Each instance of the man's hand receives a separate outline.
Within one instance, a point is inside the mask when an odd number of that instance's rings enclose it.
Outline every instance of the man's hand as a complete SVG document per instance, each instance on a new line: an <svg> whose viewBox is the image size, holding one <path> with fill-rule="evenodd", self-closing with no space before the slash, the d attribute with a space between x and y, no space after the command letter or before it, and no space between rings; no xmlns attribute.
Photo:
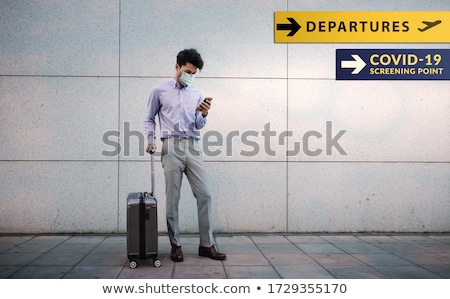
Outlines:
<svg viewBox="0 0 450 299"><path fill-rule="evenodd" d="M146 152L150 154L152 154L156 151L156 147L157 148L155 144L149 144L146 149Z"/></svg>
<svg viewBox="0 0 450 299"><path fill-rule="evenodd" d="M198 107L198 111L199 110L201 111L203 116L206 117L210 108L211 108L211 101L209 99L205 99Z"/></svg>

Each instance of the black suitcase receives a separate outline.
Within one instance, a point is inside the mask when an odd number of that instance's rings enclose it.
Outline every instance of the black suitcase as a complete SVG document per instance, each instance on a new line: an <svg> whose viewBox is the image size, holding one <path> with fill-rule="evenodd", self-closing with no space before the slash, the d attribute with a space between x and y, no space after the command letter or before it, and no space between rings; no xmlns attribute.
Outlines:
<svg viewBox="0 0 450 299"><path fill-rule="evenodd" d="M154 267L160 267L161 263L158 257L158 240L157 201L153 194L154 194L154 167L153 154L151 157L151 179L152 189L150 193L146 192L137 192L129 193L127 199L127 252L130 268L135 269L138 265L137 259L147 259L152 258Z"/></svg>

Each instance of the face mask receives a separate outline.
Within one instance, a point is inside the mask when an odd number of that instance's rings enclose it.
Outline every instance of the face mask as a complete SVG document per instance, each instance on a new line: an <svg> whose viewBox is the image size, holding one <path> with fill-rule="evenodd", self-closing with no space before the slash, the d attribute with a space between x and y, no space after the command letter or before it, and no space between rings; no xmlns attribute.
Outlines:
<svg viewBox="0 0 450 299"><path fill-rule="evenodd" d="M194 75L193 74L189 74L185 72L183 72L181 76L179 78L180 83L185 86L191 85L194 79Z"/></svg>

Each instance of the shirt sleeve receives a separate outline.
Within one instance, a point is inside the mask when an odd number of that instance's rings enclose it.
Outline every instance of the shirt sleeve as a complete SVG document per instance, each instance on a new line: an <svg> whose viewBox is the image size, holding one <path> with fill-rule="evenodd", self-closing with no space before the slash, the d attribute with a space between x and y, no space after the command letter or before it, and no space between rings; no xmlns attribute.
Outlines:
<svg viewBox="0 0 450 299"><path fill-rule="evenodd" d="M146 114L144 124L145 122L145 128L147 135L148 144L155 144L156 140L156 125L155 118L159 111L159 100L157 91L154 88L151 93L148 101Z"/></svg>
<svg viewBox="0 0 450 299"><path fill-rule="evenodd" d="M196 129L199 130L203 128L206 124L207 120L207 116L203 116L201 111L197 111L196 113L195 124Z"/></svg>
<svg viewBox="0 0 450 299"><path fill-rule="evenodd" d="M207 116L203 116L201 111L196 111L195 120L195 129L198 130L202 129L206 124L207 118ZM200 93L198 101L197 106L201 104L203 100L203 95Z"/></svg>

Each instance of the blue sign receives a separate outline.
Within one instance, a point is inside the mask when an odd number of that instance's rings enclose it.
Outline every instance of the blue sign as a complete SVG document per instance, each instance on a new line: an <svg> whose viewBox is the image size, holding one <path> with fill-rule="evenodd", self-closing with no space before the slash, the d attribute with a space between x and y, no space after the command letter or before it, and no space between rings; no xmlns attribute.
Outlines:
<svg viewBox="0 0 450 299"><path fill-rule="evenodd" d="M450 80L450 49L336 49L336 80Z"/></svg>

